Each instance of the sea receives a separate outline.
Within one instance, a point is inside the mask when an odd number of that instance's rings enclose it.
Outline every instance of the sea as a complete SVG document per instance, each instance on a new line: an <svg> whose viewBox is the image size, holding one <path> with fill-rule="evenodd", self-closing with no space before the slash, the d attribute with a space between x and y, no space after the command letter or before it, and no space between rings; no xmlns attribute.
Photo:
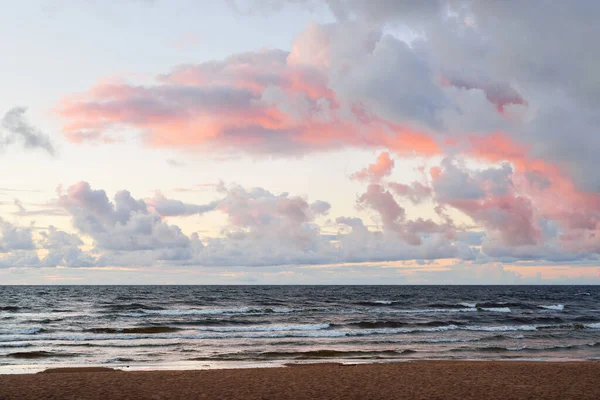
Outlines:
<svg viewBox="0 0 600 400"><path fill-rule="evenodd" d="M338 362L345 363L396 362L418 360L527 360L547 361L600 360L600 286L0 286L0 373L36 372L45 368L71 366L104 366L119 369L194 369L278 366L293 363Z"/></svg>

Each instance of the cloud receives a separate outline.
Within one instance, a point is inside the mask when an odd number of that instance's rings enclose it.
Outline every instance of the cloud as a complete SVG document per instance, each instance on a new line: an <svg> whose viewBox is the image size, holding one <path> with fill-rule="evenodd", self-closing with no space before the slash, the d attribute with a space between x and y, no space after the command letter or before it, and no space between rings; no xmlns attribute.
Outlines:
<svg viewBox="0 0 600 400"><path fill-rule="evenodd" d="M380 216L384 232L394 232L404 241L409 244L417 246L422 244L424 238L428 238L430 234L440 234L449 239L454 238L456 229L453 225L452 221L448 220L440 224L428 219L418 218L414 220L407 219L405 209L398 204L392 193L379 184L370 184L364 194L359 197L357 202L359 206L368 207L376 211Z"/></svg>
<svg viewBox="0 0 600 400"><path fill-rule="evenodd" d="M174 167L183 167L187 165L186 163L179 160L174 159L170 158L171 159L167 159L166 162L169 166Z"/></svg>
<svg viewBox="0 0 600 400"><path fill-rule="evenodd" d="M413 93L436 90L436 84L429 75L425 76L421 65L405 44L391 37L383 37L370 31L364 31L366 47L348 46L343 37L344 30L312 25L314 35L300 36L290 52L278 50L264 50L233 55L224 60L178 66L172 72L158 76L155 83L143 86L124 83L104 83L91 88L85 92L65 97L56 109L64 122L63 131L67 138L75 143L106 140L115 131L132 128L143 133L144 142L150 147L169 147L201 150L240 151L281 155L328 150L351 146L390 146L397 152L435 153L439 150L434 139L417 128L433 125L429 109L436 106L416 103ZM353 58L330 67L335 69L355 66L344 75L333 73L328 66L328 55L323 55L323 65L314 64L311 42L316 36L336 46L330 52ZM397 88L379 87L385 84L385 78L374 81L372 68L377 68L376 57L389 57L395 66L390 72L404 68L402 62L411 68L393 77L397 82ZM411 121L385 117L395 112L411 117ZM388 100L395 104L395 111L387 111ZM377 99L383 95L395 98ZM430 101L423 93L422 101ZM399 96L403 96L402 104L398 103Z"/></svg>
<svg viewBox="0 0 600 400"><path fill-rule="evenodd" d="M186 204L181 201L167 198L160 193L156 193L152 199L147 200L149 208L155 211L159 215L163 217L176 216L187 216L197 214L202 214L213 210L217 207L217 202L213 202L209 204L204 205Z"/></svg>
<svg viewBox="0 0 600 400"><path fill-rule="evenodd" d="M14 214L20 217L27 216L63 216L67 215L63 209L55 207L55 204L28 204L28 206L32 205L38 209L35 210L27 209L23 203L18 199L14 199L13 204L16 206L17 210Z"/></svg>
<svg viewBox="0 0 600 400"><path fill-rule="evenodd" d="M0 260L2 266L48 267L53 266L83 267L96 266L241 266L305 265L375 260L382 261L455 257L475 258L474 254L468 245L458 244L429 221L419 219L412 221L403 219L401 210L383 189L372 186L363 199L366 205L374 207L383 217L392 220L382 231L368 229L359 218L338 217L335 225L341 231L337 234L325 233L317 222L317 218L326 217L331 211L330 203L322 200L309 201L305 198L284 193L276 194L262 188L245 188L238 185L218 186L219 198L206 206L185 203L159 195L147 201L135 198L126 190L118 191L111 201L104 190L94 189L86 182L78 182L65 190L59 189L57 204L70 214L75 233L61 231L52 226L42 229L37 240L32 237L32 228L21 228L3 221L0 244L4 253ZM169 216L182 216L206 212L224 212L228 221L218 236L202 237L196 233L186 236L178 226L168 222ZM415 239L395 228L395 224L419 234ZM416 245L410 240L419 240L421 245ZM393 208L390 212L385 211L387 206Z"/></svg>
<svg viewBox="0 0 600 400"><path fill-rule="evenodd" d="M436 199L441 205L448 205L463 212L473 219L476 224L483 226L491 231L499 234L504 242L514 246L534 244L540 239L540 232L536 225L534 208L529 198L520 195L515 192L511 179L513 171L510 165L504 163L499 167L492 167L473 172L460 165L456 164L454 160L447 158L442 161L442 167L434 178L433 183Z"/></svg>
<svg viewBox="0 0 600 400"><path fill-rule="evenodd" d="M385 176L389 175L392 171L394 166L394 161L387 152L382 152L377 158L376 162L372 164L358 172L351 175L351 178L362 180L371 180L377 182Z"/></svg>
<svg viewBox="0 0 600 400"><path fill-rule="evenodd" d="M397 195L408 198L414 204L418 204L430 197L432 193L432 188L418 181L413 181L410 185L401 183L394 182L390 182L388 185Z"/></svg>
<svg viewBox="0 0 600 400"><path fill-rule="evenodd" d="M75 143L110 140L115 134L138 135L146 147L179 149L188 152L214 152L286 157L351 148L381 151L377 160L351 176L369 185L358 197L358 207L377 221L377 228L367 227L361 218L337 215L330 203L257 188L222 185L218 199L208 204L192 204L158 195L148 200L134 199L129 192L119 192L113 203L103 192L79 185L59 199L60 205L70 213L79 234L91 237L104 262L164 262L212 265L262 265L403 259L408 256L430 261L439 257L454 257L480 264L496 262L594 260L600 250L600 175L597 171L600 83L598 69L600 53L593 39L600 35L599 2L478 2L458 0L421 1L361 0L278 0L234 2L242 12L276 12L284 7L328 7L337 21L329 24L310 24L294 40L289 50L268 49L235 54L219 60L177 66L142 85L131 82L103 83L64 98L57 106L65 137ZM169 222L169 217L224 212L228 222L218 237L187 236ZM403 158L419 156L427 166L421 179L404 182L388 182L392 170ZM340 234L326 234L319 223L326 213ZM510 272L495 267L487 272L510 279ZM428 208L430 219L410 215Z"/></svg>
<svg viewBox="0 0 600 400"><path fill-rule="evenodd" d="M91 237L98 251L106 250L113 251L150 250L184 250L189 247L189 238L183 234L178 227L166 224L158 214L149 211L145 201L134 199L128 191L120 191L115 194L114 203L109 200L104 190L95 190L86 182L81 182L68 188L65 194L61 192L57 203L72 215L73 224L80 233Z"/></svg>
<svg viewBox="0 0 600 400"><path fill-rule="evenodd" d="M469 137L483 137L491 152L498 133L519 152L504 152L494 155L513 164L522 163L524 159L537 160L555 167L582 192L600 193L600 174L592 173L600 138L593 134L600 121L595 111L600 101L597 67L600 55L592 41L600 32L595 16L600 14L600 6L593 1L582 1L573 6L506 1L496 4L462 1L399 2L395 1L331 0L324 2L338 21L327 25L310 24L295 40L289 51L268 50L235 54L223 60L179 66L145 86L124 83L99 85L62 101L57 110L64 120L64 132L70 140L79 141L107 138L113 130L124 129L143 132L147 146L252 152L279 156L352 147L382 148L399 155L463 154L488 160L493 155L472 148ZM275 12L288 5L317 7L319 1L247 2L247 10ZM532 171L531 164L519 166Z"/></svg>
<svg viewBox="0 0 600 400"><path fill-rule="evenodd" d="M31 125L25 118L26 107L14 107L5 113L0 120L0 148L19 143L23 145L26 149L40 149L44 150L51 155L55 155L55 150L48 136L44 134L36 128Z"/></svg>
<svg viewBox="0 0 600 400"><path fill-rule="evenodd" d="M452 159L446 159L433 179L424 195L436 214L434 219L414 218L398 203L407 196L392 193L392 183L371 183L357 201L357 205L380 221L376 227L368 227L361 218L342 216L325 222L338 233L325 232L318 220L332 213L330 204L322 200L309 201L305 198L284 193L275 194L265 189L221 184L217 189L218 198L207 205L187 203L158 194L150 200L136 199L127 190L117 191L111 200L104 190L94 189L85 181L58 191L57 204L71 216L74 232L61 231L54 227L40 228L36 238L32 227L20 227L2 220L0 226L0 267L105 267L114 266L137 267L203 266L226 267L235 266L258 267L296 265L323 265L343 263L452 260L475 265L494 263L545 262L569 262L575 265L598 260L598 240L585 234L597 226L564 231L558 220L550 220L529 206L518 192L521 187L514 184L515 172L505 165L472 170ZM187 234L169 221L169 217L215 212L226 214L227 222L218 235L202 237L197 233ZM472 218L483 231L453 221L446 212L449 208L459 210ZM445 179L459 186L469 184L480 189L466 194L449 184L440 185ZM449 179L452 174L461 177Z"/></svg>
<svg viewBox="0 0 600 400"><path fill-rule="evenodd" d="M29 250L36 249L32 238L32 228L18 227L1 218L0 219L0 253L7 253L16 250Z"/></svg>

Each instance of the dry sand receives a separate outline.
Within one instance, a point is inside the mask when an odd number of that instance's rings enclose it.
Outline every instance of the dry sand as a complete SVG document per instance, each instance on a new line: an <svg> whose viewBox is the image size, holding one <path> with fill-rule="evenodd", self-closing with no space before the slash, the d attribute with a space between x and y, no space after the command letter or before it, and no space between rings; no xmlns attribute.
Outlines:
<svg viewBox="0 0 600 400"><path fill-rule="evenodd" d="M600 399L600 362L571 362L561 363L539 362L501 362L425 361L420 362L361 365L317 364L278 368L189 371L163 371L127 372L102 369L58 369L30 375L0 375L0 399L100 399L104 400L123 399L381 399Z"/></svg>

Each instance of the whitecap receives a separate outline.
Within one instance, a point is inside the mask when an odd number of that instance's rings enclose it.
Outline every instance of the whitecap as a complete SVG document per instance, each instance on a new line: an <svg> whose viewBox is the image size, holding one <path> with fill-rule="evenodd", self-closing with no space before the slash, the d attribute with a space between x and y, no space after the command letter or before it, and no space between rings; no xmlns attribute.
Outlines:
<svg viewBox="0 0 600 400"><path fill-rule="evenodd" d="M535 325L510 325L506 326L466 326L461 329L472 331L498 332L509 331L533 331L537 329Z"/></svg>
<svg viewBox="0 0 600 400"><path fill-rule="evenodd" d="M560 304L556 304L558 305L542 305L538 306L538 307L549 310L561 311L564 309L564 305Z"/></svg>
<svg viewBox="0 0 600 400"><path fill-rule="evenodd" d="M510 313L511 311L511 309L507 307L495 307L493 308L481 308L482 310L490 312L495 312Z"/></svg>
<svg viewBox="0 0 600 400"><path fill-rule="evenodd" d="M400 314L428 314L451 313L474 312L478 310L475 308L452 308L450 309L406 309L402 310L394 309L374 309L371 311L379 313Z"/></svg>
<svg viewBox="0 0 600 400"><path fill-rule="evenodd" d="M248 326L242 327L214 327L198 328L197 331L206 332L267 332L290 331L312 331L328 329L331 324L324 323L322 324L309 324L287 325Z"/></svg>

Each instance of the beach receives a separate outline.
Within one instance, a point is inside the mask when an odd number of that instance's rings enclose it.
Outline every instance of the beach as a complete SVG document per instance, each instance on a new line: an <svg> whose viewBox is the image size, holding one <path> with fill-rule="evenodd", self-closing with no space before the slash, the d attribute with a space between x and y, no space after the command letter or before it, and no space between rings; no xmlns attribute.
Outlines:
<svg viewBox="0 0 600 400"><path fill-rule="evenodd" d="M506 362L482 361L419 361L397 363L348 365L336 364L309 364L275 368L230 369L194 371L124 371L96 368L52 369L36 374L0 375L0 399L204 399L444 399L600 399L600 362L528 362L524 361Z"/></svg>

